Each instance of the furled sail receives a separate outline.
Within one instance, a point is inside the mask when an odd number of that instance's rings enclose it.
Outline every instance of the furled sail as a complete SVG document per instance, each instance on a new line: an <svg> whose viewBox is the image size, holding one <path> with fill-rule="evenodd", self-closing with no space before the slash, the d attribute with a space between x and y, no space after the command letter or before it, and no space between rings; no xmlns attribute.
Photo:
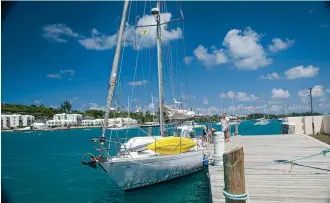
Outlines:
<svg viewBox="0 0 330 203"><path fill-rule="evenodd" d="M157 153L166 155L171 154L177 154L182 153L188 151L192 148L196 146L196 143L192 141L193 140L187 138L173 137L166 137L166 138L159 140L156 141L146 146L146 148Z"/></svg>
<svg viewBox="0 0 330 203"><path fill-rule="evenodd" d="M195 116L195 112L187 110L174 109L167 107L165 107L166 116L171 120L185 120L193 118Z"/></svg>

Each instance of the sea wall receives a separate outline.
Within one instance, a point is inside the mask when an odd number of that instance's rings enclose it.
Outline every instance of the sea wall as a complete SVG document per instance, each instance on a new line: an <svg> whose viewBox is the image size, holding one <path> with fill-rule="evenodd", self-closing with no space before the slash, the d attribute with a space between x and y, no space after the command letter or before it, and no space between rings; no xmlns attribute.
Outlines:
<svg viewBox="0 0 330 203"><path fill-rule="evenodd" d="M295 127L295 134L311 134L313 133L312 128L312 116L306 116L304 117L288 117L288 121L290 125L294 125ZM328 115L324 116L314 116L314 125L315 133L321 133L330 134L330 116Z"/></svg>

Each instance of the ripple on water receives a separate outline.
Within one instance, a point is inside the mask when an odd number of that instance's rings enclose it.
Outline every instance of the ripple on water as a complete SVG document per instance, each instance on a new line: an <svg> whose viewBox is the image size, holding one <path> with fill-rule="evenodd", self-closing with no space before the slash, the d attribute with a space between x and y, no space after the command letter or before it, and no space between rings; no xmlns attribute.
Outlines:
<svg viewBox="0 0 330 203"><path fill-rule="evenodd" d="M129 192L124 192L115 185L102 170L96 170L81 165L81 156L88 152L94 152L89 140L95 136L99 136L100 129L93 129L82 133L82 130L60 131L49 133L42 133L42 137L35 133L26 134L18 132L14 135L9 133L2 135L1 139L2 143L7 143L2 145L2 175L3 187L11 197L13 203L55 203L62 202L79 203L83 202L100 203L144 203L146 202L159 203L193 202L204 203L208 202L208 181L207 177L203 171L195 174L164 183ZM24 143L26 147L22 148L17 148L17 143ZM134 130L129 132L128 138L137 134ZM120 132L119 136L126 137L126 131ZM69 136L75 143L67 141Z"/></svg>

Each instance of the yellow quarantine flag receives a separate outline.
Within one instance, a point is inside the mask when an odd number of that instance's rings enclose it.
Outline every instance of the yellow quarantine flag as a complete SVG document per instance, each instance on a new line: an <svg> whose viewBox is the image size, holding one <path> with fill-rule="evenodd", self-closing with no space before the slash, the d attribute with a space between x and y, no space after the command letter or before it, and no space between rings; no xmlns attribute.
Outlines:
<svg viewBox="0 0 330 203"><path fill-rule="evenodd" d="M147 30L145 30L141 32L142 35L146 35L147 34Z"/></svg>

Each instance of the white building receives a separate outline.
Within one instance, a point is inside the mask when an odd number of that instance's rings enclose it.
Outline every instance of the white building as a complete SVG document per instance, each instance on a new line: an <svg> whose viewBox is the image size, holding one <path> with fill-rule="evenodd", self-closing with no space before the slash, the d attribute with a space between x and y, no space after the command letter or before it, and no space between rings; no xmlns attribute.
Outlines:
<svg viewBox="0 0 330 203"><path fill-rule="evenodd" d="M31 126L34 122L34 116L28 115L22 115L21 118L22 122L22 126Z"/></svg>
<svg viewBox="0 0 330 203"><path fill-rule="evenodd" d="M49 120L46 122L46 126L48 127L65 126L77 125L80 124L82 117L82 115L80 114L69 114L63 113L61 114L56 114L53 116L53 120Z"/></svg>
<svg viewBox="0 0 330 203"><path fill-rule="evenodd" d="M12 114L14 115L1 115L1 126L3 129L12 128L16 128L19 126L25 127L27 126L31 126L34 121L34 116L28 115Z"/></svg>
<svg viewBox="0 0 330 203"><path fill-rule="evenodd" d="M137 124L137 120L130 118L114 118L112 119L108 119L108 127L118 126L129 125L135 125ZM104 123L104 119L96 119L94 120L82 120L80 124L83 126L102 126Z"/></svg>
<svg viewBox="0 0 330 203"><path fill-rule="evenodd" d="M63 113L61 114L56 114L53 116L53 120L71 120L77 122L79 124L82 118L82 115L80 114L69 114Z"/></svg>
<svg viewBox="0 0 330 203"><path fill-rule="evenodd" d="M32 125L33 129L37 129L41 130L42 129L46 129L46 125L43 123L33 123Z"/></svg>
<svg viewBox="0 0 330 203"><path fill-rule="evenodd" d="M77 125L77 122L72 120L49 120L47 121L46 122L46 126L49 127L53 127L62 126L60 127L68 126Z"/></svg>
<svg viewBox="0 0 330 203"><path fill-rule="evenodd" d="M79 124L82 119L82 115L80 114L67 114L67 120L70 120L75 121Z"/></svg>
<svg viewBox="0 0 330 203"><path fill-rule="evenodd" d="M92 120L90 119L88 120L82 120L80 124L83 126L100 126L104 124L104 119L96 119ZM110 118L108 121L109 124L110 120Z"/></svg>

